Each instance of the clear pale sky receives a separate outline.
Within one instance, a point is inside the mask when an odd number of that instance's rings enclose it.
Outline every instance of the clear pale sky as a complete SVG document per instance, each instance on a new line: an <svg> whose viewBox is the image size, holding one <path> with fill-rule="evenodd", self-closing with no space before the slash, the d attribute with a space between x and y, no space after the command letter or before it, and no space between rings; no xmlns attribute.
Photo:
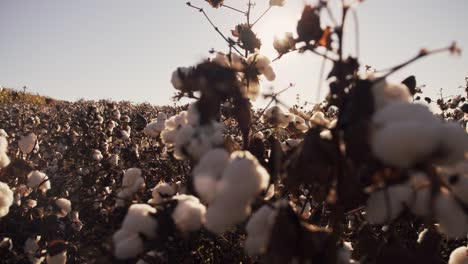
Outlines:
<svg viewBox="0 0 468 264"><path fill-rule="evenodd" d="M200 13L187 7L184 0L0 0L0 85L5 87L20 88L26 85L30 91L65 100L106 98L158 104L169 104L174 91L170 83L171 73L176 67L194 65L208 55L209 49L226 50L226 46ZM468 75L468 31L467 0L366 0L358 9L360 24L361 62L382 69L396 64L414 55L421 47L435 48L447 45L456 39L464 51L463 57L454 57L447 54L441 54L426 58L392 77L396 82L411 74L415 74L421 84L427 84L426 92L434 96L440 87L445 89L444 95L454 94ZM263 82L264 90L272 85L277 91L292 82L297 85L284 95L283 100L295 103L296 94L301 94L301 100L316 101L319 71L321 60L312 54L293 54L284 57L273 65L277 73L277 79L274 83ZM299 0L286 0L286 7L275 8L253 28L263 40L262 53L272 58L276 55L271 43L275 34L294 30L303 6L311 1ZM190 0L195 5L204 7L208 14L226 35L237 23L244 20L243 16L225 8L213 9L203 0ZM256 0L253 18L257 16L268 6L268 0ZM242 0L225 0L225 4L244 9L246 1ZM354 39L350 37L346 42L348 51L354 53ZM353 20L349 18L348 33L354 32Z"/></svg>

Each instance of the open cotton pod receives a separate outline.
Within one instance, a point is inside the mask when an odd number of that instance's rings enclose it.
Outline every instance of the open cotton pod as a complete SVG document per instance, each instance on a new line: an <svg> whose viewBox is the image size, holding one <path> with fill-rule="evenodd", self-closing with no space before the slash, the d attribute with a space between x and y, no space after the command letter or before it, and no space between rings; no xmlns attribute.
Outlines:
<svg viewBox="0 0 468 264"><path fill-rule="evenodd" d="M35 146L36 145L37 137L34 133L30 133L21 137L18 143L19 148L22 153L27 154L31 153Z"/></svg>
<svg viewBox="0 0 468 264"><path fill-rule="evenodd" d="M58 217L62 218L64 217L72 211L72 205L70 200L63 198L57 198L59 199L55 200L55 203L59 209L59 211L57 214Z"/></svg>
<svg viewBox="0 0 468 264"><path fill-rule="evenodd" d="M8 214L10 206L13 204L14 196L13 198L13 193L10 189L8 185L2 182L0 182L0 218L1 218Z"/></svg>

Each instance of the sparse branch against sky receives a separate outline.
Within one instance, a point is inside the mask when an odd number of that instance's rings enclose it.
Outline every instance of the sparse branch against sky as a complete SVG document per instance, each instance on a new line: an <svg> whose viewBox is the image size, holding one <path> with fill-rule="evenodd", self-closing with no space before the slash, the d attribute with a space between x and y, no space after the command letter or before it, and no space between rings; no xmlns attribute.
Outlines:
<svg viewBox="0 0 468 264"><path fill-rule="evenodd" d="M0 0L0 85L19 89L25 85L32 91L61 99L73 100L81 98L90 99L110 98L117 100L146 101L157 104L169 104L174 91L170 83L171 72L177 67L193 65L209 55L210 48L227 51L226 44L198 13L187 7L184 0L141 0L137 1L121 0L83 0L79 1L63 0ZM457 40L464 51L468 53L468 35L464 26L468 24L468 2L464 0L367 0L357 10L360 23L360 45L361 63L380 69L397 64L412 56L424 47L435 48ZM273 83L264 82L264 92L272 85L278 90L293 82L295 87L282 95L285 101L294 102L298 93L303 101L316 101L317 86L322 59L310 53L288 55L273 64L279 78ZM468 74L468 56L454 57L445 54L441 54L412 65L391 78L397 80L403 79L408 75L415 74L419 82L427 85L426 92L430 95L435 95L441 87L445 89L447 95L458 92L457 88ZM274 35L295 30L297 20L305 3L310 1L289 0L284 8L273 8L255 27L263 43L261 52L273 59L276 55L272 45ZM225 8L212 9L202 0L192 0L193 4L203 6L214 23L228 36L236 24L243 19L243 14ZM259 16L268 6L268 0L257 0L252 12ZM244 1L226 0L227 5L244 10ZM349 53L354 54L354 39L348 37L345 41ZM353 18L349 16L347 28L354 31Z"/></svg>

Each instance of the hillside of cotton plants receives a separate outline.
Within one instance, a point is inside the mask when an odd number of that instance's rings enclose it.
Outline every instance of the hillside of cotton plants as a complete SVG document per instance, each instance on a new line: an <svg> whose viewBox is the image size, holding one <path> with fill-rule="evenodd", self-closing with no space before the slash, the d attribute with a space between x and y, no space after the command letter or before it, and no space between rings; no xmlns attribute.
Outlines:
<svg viewBox="0 0 468 264"><path fill-rule="evenodd" d="M174 91L174 106L160 106L126 101L98 100L63 101L10 89L1 89L0 98L0 263L66 264L83 263L132 263L143 264L166 263L253 263L384 264L389 263L468 264L468 79L458 95L430 97L418 77L411 75L399 82L391 82L388 77L432 54L462 55L456 41L437 49L422 48L411 58L385 70L376 70L362 63L358 54L347 55L344 50L347 18L363 1L341 1L338 10L329 5L331 1L319 1L313 5L305 5L296 26L270 43L264 43L257 36L254 25L275 8L282 8L286 0L270 0L266 12L253 14L253 1L246 1L246 10L232 7L220 0L207 0L185 5L225 42L225 50L210 50L204 59L176 68L167 78ZM264 84L275 80L281 73L275 70L275 61L288 59L290 53L311 53L334 66L322 76L327 85L327 97L320 103L296 104L282 100L282 94L292 88L293 84L276 92L263 89ZM230 10L242 14L239 24L228 34L221 32L205 11L209 8ZM260 52L261 45L272 45L278 56L270 58ZM258 97L267 101L264 107L252 107Z"/></svg>

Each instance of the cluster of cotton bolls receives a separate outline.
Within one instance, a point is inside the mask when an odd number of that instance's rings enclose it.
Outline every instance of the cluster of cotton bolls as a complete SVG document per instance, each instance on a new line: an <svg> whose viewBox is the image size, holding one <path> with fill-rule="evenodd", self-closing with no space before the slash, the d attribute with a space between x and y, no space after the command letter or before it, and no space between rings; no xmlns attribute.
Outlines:
<svg viewBox="0 0 468 264"><path fill-rule="evenodd" d="M125 259L132 258L144 252L144 242L142 237L149 239L155 238L156 235L157 221L154 216L156 213L156 209L146 204L132 204L129 208L121 227L113 236L114 247L114 255L119 259Z"/></svg>
<svg viewBox="0 0 468 264"><path fill-rule="evenodd" d="M158 116L156 120L153 120L145 127L144 132L150 137L154 138L158 137L165 128L165 122L167 118L167 115L164 113L162 112L158 114Z"/></svg>
<svg viewBox="0 0 468 264"><path fill-rule="evenodd" d="M161 139L168 149L173 149L175 157L180 160L187 159L192 159L197 160L205 153L214 147L222 145L224 140L223 135L223 126L221 123L213 121L208 124L200 125L199 122L199 115L196 103L190 105L187 111L184 111L172 117L165 121L165 128L161 133Z"/></svg>
<svg viewBox="0 0 468 264"><path fill-rule="evenodd" d="M157 209L147 204L132 204L129 208L121 227L113 236L114 248L114 255L119 259L126 259L133 258L144 252L144 243L148 240L157 238L158 230L160 223L158 222ZM191 195L178 194L165 201L175 201L175 206L171 214L171 218L178 230L184 233L191 232L199 230L205 221L206 209L204 205L200 203L199 199ZM162 226L159 228L166 228Z"/></svg>
<svg viewBox="0 0 468 264"><path fill-rule="evenodd" d="M122 186L120 191L118 192L117 197L116 206L121 207L119 206L124 206L127 200L132 198L133 194L139 190L145 187L145 181L143 177L142 178L142 173L141 169L137 168L131 168L126 170L123 176L122 181Z"/></svg>
<svg viewBox="0 0 468 264"><path fill-rule="evenodd" d="M465 153L468 149L468 137L463 129L457 123L448 123L438 120L425 105L409 103L407 99L408 95L402 91L409 90L403 85L392 85L381 81L374 85L374 96L376 103L377 109L372 118L373 127L371 138L371 143L372 149L377 158L389 165L404 169L427 161L427 160L440 163L453 163L461 160L465 158Z"/></svg>
<svg viewBox="0 0 468 264"><path fill-rule="evenodd" d="M366 217L371 224L384 224L398 217L406 207L415 215L422 218L432 216L439 222L440 230L450 238L464 237L468 232L468 216L465 212L463 207L468 203L468 194L467 196L468 184L467 171L462 174L450 175L447 180L450 190L442 187L433 194L431 182L425 173L413 173L408 181L400 184L391 185L386 188L375 191L371 194L367 202L366 213ZM453 177L459 178L454 181Z"/></svg>
<svg viewBox="0 0 468 264"><path fill-rule="evenodd" d="M300 132L304 132L308 130L309 126L304 118L298 115L291 113L286 113L281 107L277 106L273 106L265 110L262 116L262 121L267 125L276 127L285 128L291 127Z"/></svg>
<svg viewBox="0 0 468 264"><path fill-rule="evenodd" d="M257 159L248 152L242 151L237 151L230 154L223 149L214 149L207 152L201 159L193 171L194 183L195 190L199 195L208 205L206 216L206 225L207 229L217 234L221 234L234 225L244 220L251 213L251 204L259 193L268 187L270 178L268 173L259 163Z"/></svg>

